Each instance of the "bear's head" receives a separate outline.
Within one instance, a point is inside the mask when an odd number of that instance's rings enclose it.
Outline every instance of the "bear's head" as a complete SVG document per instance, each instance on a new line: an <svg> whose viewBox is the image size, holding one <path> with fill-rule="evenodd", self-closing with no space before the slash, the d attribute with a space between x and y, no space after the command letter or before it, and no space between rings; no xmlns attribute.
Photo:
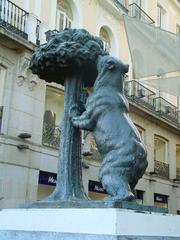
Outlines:
<svg viewBox="0 0 180 240"><path fill-rule="evenodd" d="M116 58L109 55L104 55L106 56L100 56L98 57L97 68L99 74L102 71L118 71L123 75L128 72L129 66L128 64L125 64L120 60Z"/></svg>
<svg viewBox="0 0 180 240"><path fill-rule="evenodd" d="M109 55L104 55L106 56L99 56L97 62L97 66L98 76L95 82L95 85L93 86L97 86L99 87L103 85L104 86L112 86L119 89L121 91L123 91L123 81L125 73L127 73L129 68L129 65L124 63L118 59Z"/></svg>

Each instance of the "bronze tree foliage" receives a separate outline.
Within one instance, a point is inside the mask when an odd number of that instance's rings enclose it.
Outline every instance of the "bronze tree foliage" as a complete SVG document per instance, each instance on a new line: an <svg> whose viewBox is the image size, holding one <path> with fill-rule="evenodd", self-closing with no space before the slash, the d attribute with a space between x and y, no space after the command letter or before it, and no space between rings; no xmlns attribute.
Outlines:
<svg viewBox="0 0 180 240"><path fill-rule="evenodd" d="M46 80L48 82L54 82L64 84L64 81L67 76L77 74L77 72L83 72L84 76L84 81L85 85L90 85L92 86L94 82L97 75L96 65L97 57L100 55L104 55L108 54L103 48L103 43L100 38L94 36L84 29L66 29L63 31L52 35L47 43L40 46L33 55L31 60L30 67L33 73L38 75L42 79Z"/></svg>

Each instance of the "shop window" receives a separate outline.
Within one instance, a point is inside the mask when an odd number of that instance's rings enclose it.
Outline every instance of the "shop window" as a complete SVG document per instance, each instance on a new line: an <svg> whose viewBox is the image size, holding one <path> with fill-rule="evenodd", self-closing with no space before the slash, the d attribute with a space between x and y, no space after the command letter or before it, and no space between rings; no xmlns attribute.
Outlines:
<svg viewBox="0 0 180 240"><path fill-rule="evenodd" d="M54 190L56 185L57 178L57 174L55 173L43 171L40 171L39 174L38 187L37 196L37 200L39 200L44 199L44 198L49 196Z"/></svg>
<svg viewBox="0 0 180 240"><path fill-rule="evenodd" d="M154 194L154 206L157 207L164 208L168 208L168 196L166 195L155 193Z"/></svg>
<svg viewBox="0 0 180 240"><path fill-rule="evenodd" d="M180 146L177 146L176 149L176 172L177 178L180 178Z"/></svg>
<svg viewBox="0 0 180 240"><path fill-rule="evenodd" d="M71 28L73 19L73 15L72 12L71 7L67 1L61 1L63 0L59 1L58 1L56 13L56 30L61 31L65 29L66 28Z"/></svg>
<svg viewBox="0 0 180 240"><path fill-rule="evenodd" d="M100 30L100 37L103 42L104 46L104 50L108 52L110 52L111 47L111 43L109 35L107 31L103 26Z"/></svg>
<svg viewBox="0 0 180 240"><path fill-rule="evenodd" d="M139 204L143 204L143 199L144 191L138 190L136 190L136 202Z"/></svg>
<svg viewBox="0 0 180 240"><path fill-rule="evenodd" d="M155 135L154 142L154 158L155 160L161 162L165 162L166 164L167 152L167 141L164 139L160 137L156 136Z"/></svg>
<svg viewBox="0 0 180 240"><path fill-rule="evenodd" d="M89 198L91 198L93 200L100 200L105 199L103 198L107 196L107 192L103 189L103 187L101 183L97 181L89 180L88 189L88 194Z"/></svg>
<svg viewBox="0 0 180 240"><path fill-rule="evenodd" d="M157 7L157 26L164 29L167 29L167 14L163 7L162 6L158 4Z"/></svg>
<svg viewBox="0 0 180 240"><path fill-rule="evenodd" d="M53 88L51 87L47 87L46 91L45 110L44 116L43 131L43 145L44 145L58 149L59 147L60 132L61 130L63 117L64 103L64 96L63 92L58 89Z"/></svg>

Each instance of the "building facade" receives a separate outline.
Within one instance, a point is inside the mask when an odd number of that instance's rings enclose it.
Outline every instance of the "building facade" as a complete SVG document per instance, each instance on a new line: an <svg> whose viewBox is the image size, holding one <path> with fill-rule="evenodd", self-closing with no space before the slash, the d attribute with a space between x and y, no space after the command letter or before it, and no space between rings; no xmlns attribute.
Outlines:
<svg viewBox="0 0 180 240"><path fill-rule="evenodd" d="M63 86L54 83L48 84L34 76L28 68L31 55L38 45L45 43L49 35L66 27L79 28L85 28L91 33L101 37L105 48L113 55L130 64L130 69L125 82L125 93L130 103L130 115L147 147L149 164L145 174L136 187L137 201L142 204L167 207L171 213L180 213L180 112L174 98L158 92L143 85L137 79L133 79L133 69L124 25L123 16L125 14L174 33L180 34L180 3L176 0L154 0L150 1L146 0L75 0L0 0L0 208L8 208L17 207L22 204L42 199L50 194L55 187L56 179L59 143L61 132L61 122L63 118ZM82 151L83 184L87 195L93 199L101 199L106 195L98 179L98 172L101 160L92 135L87 132L83 132Z"/></svg>

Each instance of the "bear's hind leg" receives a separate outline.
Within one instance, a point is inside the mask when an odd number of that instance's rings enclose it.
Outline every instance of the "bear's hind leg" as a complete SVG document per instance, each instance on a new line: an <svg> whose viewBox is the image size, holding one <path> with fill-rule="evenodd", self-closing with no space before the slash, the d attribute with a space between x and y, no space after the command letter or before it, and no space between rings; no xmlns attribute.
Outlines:
<svg viewBox="0 0 180 240"><path fill-rule="evenodd" d="M114 200L127 201L131 201L135 199L134 195L131 190L129 185L128 182L125 177L121 176L113 175L107 174L109 175L104 175L101 180L103 186L110 195L111 196L105 199L108 200Z"/></svg>

